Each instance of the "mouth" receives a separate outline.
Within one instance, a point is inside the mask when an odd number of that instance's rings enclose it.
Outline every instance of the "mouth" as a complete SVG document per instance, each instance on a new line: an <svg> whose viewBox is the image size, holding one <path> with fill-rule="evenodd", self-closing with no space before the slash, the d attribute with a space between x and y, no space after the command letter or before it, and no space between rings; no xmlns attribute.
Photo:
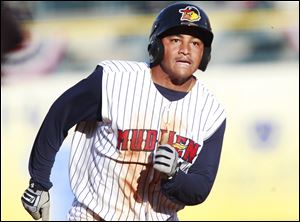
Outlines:
<svg viewBox="0 0 300 222"><path fill-rule="evenodd" d="M177 59L176 62L177 64L187 66L191 65L191 61L187 59Z"/></svg>

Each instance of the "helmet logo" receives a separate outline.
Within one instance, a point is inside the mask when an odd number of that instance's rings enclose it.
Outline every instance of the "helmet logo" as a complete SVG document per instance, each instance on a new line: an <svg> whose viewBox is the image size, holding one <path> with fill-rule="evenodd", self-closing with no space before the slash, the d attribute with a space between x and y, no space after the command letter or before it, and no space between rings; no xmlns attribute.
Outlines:
<svg viewBox="0 0 300 222"><path fill-rule="evenodd" d="M183 14L182 15L180 19L182 21L187 21L192 22L199 21L201 18L200 14L197 8L193 6L188 6L183 9L180 9L179 12Z"/></svg>

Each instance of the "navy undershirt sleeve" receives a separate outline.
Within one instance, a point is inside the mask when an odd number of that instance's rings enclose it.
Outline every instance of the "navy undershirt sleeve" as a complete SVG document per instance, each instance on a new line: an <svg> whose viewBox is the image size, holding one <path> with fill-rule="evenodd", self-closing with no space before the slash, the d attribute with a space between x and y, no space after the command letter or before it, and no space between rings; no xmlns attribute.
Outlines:
<svg viewBox="0 0 300 222"><path fill-rule="evenodd" d="M46 189L50 189L53 185L50 181L50 175L54 162L56 154L68 134L68 130L81 121L92 120L96 120L101 121L101 110L102 88L102 75L103 69L101 66L97 66L93 73L66 91L53 103L46 116L39 130L34 142L29 161L29 170L31 178L37 183Z"/></svg>
<svg viewBox="0 0 300 222"><path fill-rule="evenodd" d="M162 191L168 198L174 202L186 205L196 205L202 203L206 199L210 192L214 182L218 169L220 158L223 140L226 124L226 118L221 125L215 133L208 139L204 141L203 147L194 163L190 168L187 174L180 170L177 173L172 179L168 180L162 180L161 187L162 185Z"/></svg>

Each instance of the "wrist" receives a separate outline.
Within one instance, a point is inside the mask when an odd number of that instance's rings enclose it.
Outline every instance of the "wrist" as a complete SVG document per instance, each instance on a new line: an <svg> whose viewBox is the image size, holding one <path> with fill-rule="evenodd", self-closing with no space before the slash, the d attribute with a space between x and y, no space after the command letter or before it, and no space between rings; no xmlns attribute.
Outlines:
<svg viewBox="0 0 300 222"><path fill-rule="evenodd" d="M168 176L168 178L166 179L170 180L176 177L177 174L180 168L179 167L178 165L175 171L172 175Z"/></svg>
<svg viewBox="0 0 300 222"><path fill-rule="evenodd" d="M29 182L29 187L33 189L34 190L38 190L47 191L50 190L46 188L39 183L35 181L35 180L31 178Z"/></svg>

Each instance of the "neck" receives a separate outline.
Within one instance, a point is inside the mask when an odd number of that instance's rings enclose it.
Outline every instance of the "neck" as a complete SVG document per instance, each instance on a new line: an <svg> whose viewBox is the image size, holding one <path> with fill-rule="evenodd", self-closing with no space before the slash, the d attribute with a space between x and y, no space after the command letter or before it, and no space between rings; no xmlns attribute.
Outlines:
<svg viewBox="0 0 300 222"><path fill-rule="evenodd" d="M160 66L156 66L150 69L152 80L153 82L166 88L171 89L177 91L188 92L192 89L196 82L196 78L192 75L181 83L177 83L176 80L172 80L168 74L164 72L163 71L160 67L159 69Z"/></svg>

